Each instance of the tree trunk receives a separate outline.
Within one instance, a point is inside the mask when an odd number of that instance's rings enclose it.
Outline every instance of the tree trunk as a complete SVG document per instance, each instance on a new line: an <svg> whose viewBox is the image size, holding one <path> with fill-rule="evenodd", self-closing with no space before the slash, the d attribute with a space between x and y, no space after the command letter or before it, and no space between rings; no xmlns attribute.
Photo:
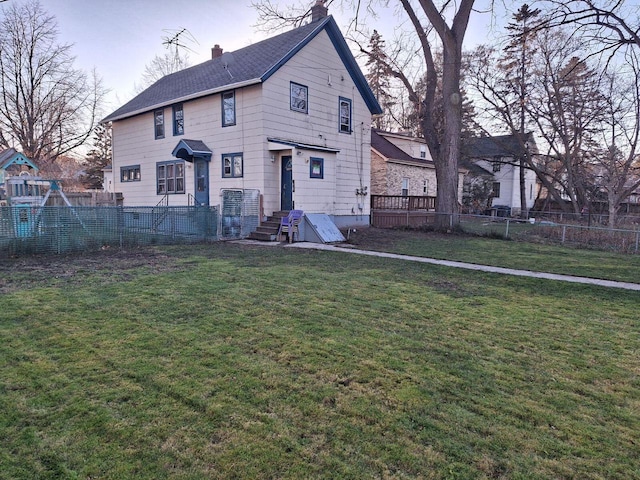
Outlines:
<svg viewBox="0 0 640 480"><path fill-rule="evenodd" d="M462 99L459 86L460 82L460 56L445 49L443 57L443 73L442 80L444 124L441 153L439 157L434 159L436 166L437 189L436 212L441 214L436 216L436 229L446 230L459 224L458 179L458 165L461 139L462 115L461 107Z"/></svg>
<svg viewBox="0 0 640 480"><path fill-rule="evenodd" d="M521 156L519 160L519 173L520 195L520 203L521 205L520 218L525 219L528 217L527 204L527 197L525 177L525 159Z"/></svg>

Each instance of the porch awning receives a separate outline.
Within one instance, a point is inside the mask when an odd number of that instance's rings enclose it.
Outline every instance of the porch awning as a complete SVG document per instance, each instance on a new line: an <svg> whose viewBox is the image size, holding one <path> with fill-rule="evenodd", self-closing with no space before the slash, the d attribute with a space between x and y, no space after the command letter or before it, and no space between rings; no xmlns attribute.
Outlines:
<svg viewBox="0 0 640 480"><path fill-rule="evenodd" d="M181 139L171 153L174 157L183 159L192 162L195 158L202 159L207 161L211 161L212 152L204 142L200 140Z"/></svg>
<svg viewBox="0 0 640 480"><path fill-rule="evenodd" d="M289 140L274 138L268 138L269 146L269 150L280 150L283 148L279 148L275 145L270 145L273 144L284 145L290 147L296 148L301 150L305 150L320 151L327 152L336 153L341 150L339 149L318 145L309 144L297 142Z"/></svg>

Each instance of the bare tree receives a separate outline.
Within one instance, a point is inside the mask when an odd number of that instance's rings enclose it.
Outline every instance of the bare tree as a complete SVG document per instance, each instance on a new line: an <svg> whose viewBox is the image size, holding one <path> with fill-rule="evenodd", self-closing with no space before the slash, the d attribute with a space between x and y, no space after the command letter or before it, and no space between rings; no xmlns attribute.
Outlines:
<svg viewBox="0 0 640 480"><path fill-rule="evenodd" d="M189 67L190 63L188 52L193 51L188 44L198 43L186 27L174 31L168 30L164 31L168 34L162 37L163 43L167 50L163 55L156 55L145 67L142 77L141 83L134 86L135 93L139 93L147 88L158 80L165 76L179 71Z"/></svg>
<svg viewBox="0 0 640 480"><path fill-rule="evenodd" d="M420 45L420 54L426 74L424 92L418 95L408 80L402 76L402 72L396 72L408 90L410 101L421 103L421 129L436 168L437 186L436 217L436 229L447 229L452 225L457 225L459 208L458 197L458 163L460 154L462 122L462 95L460 85L462 61L462 46L475 0L461 0L457 2L442 1L438 6L434 0L399 0L397 4L405 14ZM308 13L306 9L286 12L279 10L268 0L253 2L260 14L262 25L272 23L300 25ZM365 9L371 13L379 3L389 5L381 0L370 0L364 3L357 0L338 0L327 4L349 4L355 12L352 24L357 24L360 13ZM438 42L442 50L443 60L441 73L437 71L434 53ZM437 127L441 112L443 116L443 130L440 136ZM438 97L442 98L442 110L438 109ZM437 95L439 82L442 87L441 94Z"/></svg>
<svg viewBox="0 0 640 480"><path fill-rule="evenodd" d="M615 227L621 205L640 185L640 159L637 154L640 138L640 73L638 65L633 63L633 76L618 74L608 74L606 101L604 105L604 119L601 137L601 141L604 146L600 151L596 158L597 185L606 193L608 208L609 227Z"/></svg>
<svg viewBox="0 0 640 480"><path fill-rule="evenodd" d="M170 74L184 69L190 66L189 56L175 51L168 51L161 55L157 55L146 65L141 79L141 83L135 85L134 89L138 94L163 77Z"/></svg>
<svg viewBox="0 0 640 480"><path fill-rule="evenodd" d="M593 167L597 146L596 133L601 131L605 99L601 90L601 74L598 68L593 68L584 60L579 59L583 56L582 43L557 29L540 31L531 41L525 79L515 68L515 76L511 73L513 69L505 68L505 57L499 57L495 49L484 47L477 49L469 78L477 95L483 100L485 117L493 121L493 126L517 135L521 143L519 150L526 152L523 160L527 167L535 171L548 193L563 209L577 213L589 203L594 189ZM521 134L526 127L539 139L542 155L534 158L525 143L529 136Z"/></svg>
<svg viewBox="0 0 640 480"><path fill-rule="evenodd" d="M26 156L43 164L54 162L56 158L83 144L91 133L99 117L99 105L105 93L94 71L92 76L74 68L70 45L57 43L58 30L55 18L47 13L36 0L25 4L12 4L4 12L4 16L0 22L0 147L19 147Z"/></svg>
<svg viewBox="0 0 640 480"><path fill-rule="evenodd" d="M551 28L570 25L583 42L593 42L601 52L607 51L613 54L627 46L640 47L640 36L639 32L640 20L638 14L637 5L633 2L625 2L621 0L545 0L544 4L549 6L548 21L539 28Z"/></svg>

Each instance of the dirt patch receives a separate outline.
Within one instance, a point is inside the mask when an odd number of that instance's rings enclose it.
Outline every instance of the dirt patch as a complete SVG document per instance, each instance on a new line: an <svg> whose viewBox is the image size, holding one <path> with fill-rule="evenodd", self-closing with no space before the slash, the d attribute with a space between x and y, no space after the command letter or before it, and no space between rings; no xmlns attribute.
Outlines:
<svg viewBox="0 0 640 480"><path fill-rule="evenodd" d="M127 250L109 249L101 251L70 255L55 256L41 255L4 259L0 259L0 293L8 293L23 288L58 285L63 284L80 284L86 276L97 274L100 276L100 280L106 283L125 280L132 277L132 271L144 267L146 272L158 272L176 269L175 262L168 261L169 257L153 247Z"/></svg>

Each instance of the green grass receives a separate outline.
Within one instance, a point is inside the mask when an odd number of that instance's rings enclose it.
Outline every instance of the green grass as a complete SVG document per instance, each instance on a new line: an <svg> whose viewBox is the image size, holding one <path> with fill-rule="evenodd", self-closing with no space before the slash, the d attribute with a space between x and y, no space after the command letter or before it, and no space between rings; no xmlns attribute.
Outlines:
<svg viewBox="0 0 640 480"><path fill-rule="evenodd" d="M219 244L204 246L171 247L52 260L0 262L0 460L0 479L55 478L151 479L174 478L397 478L622 479L639 478L640 372L637 293L609 289L495 275L341 253Z"/></svg>
<svg viewBox="0 0 640 480"><path fill-rule="evenodd" d="M406 230L384 230L371 228L358 231L350 234L350 242L361 248L418 256L535 271L579 276L637 283L640 282L640 255L634 255L583 249L521 241L502 240L464 235L441 235L425 232Z"/></svg>

